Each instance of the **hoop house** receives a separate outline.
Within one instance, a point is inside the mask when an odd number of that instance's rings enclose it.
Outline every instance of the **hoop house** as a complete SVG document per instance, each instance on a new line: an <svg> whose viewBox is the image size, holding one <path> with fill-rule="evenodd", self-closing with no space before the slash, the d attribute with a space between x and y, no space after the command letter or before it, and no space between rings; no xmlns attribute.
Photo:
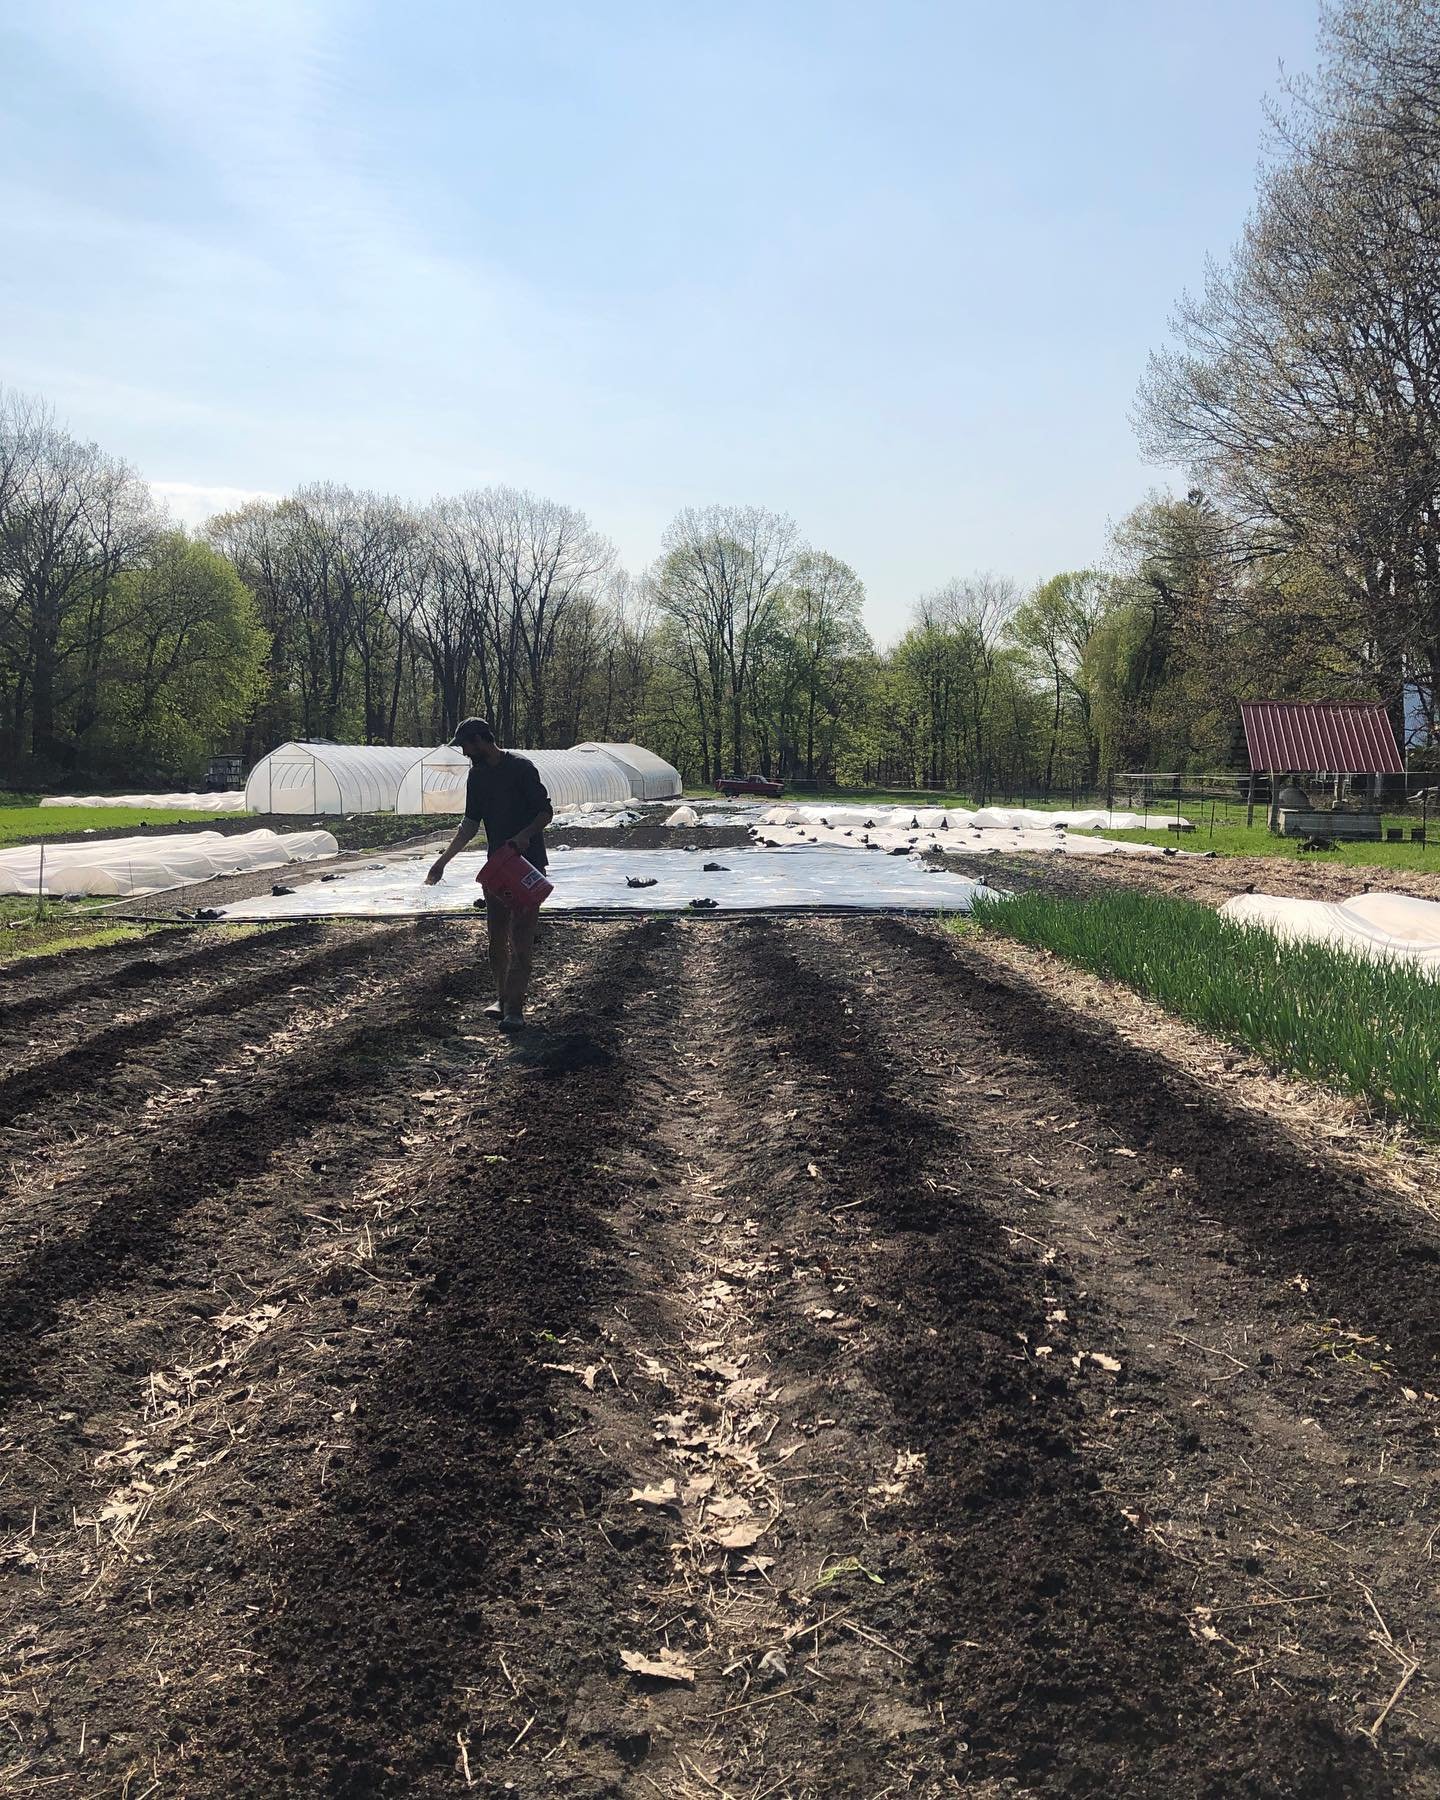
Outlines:
<svg viewBox="0 0 1440 1800"><path fill-rule="evenodd" d="M624 804L635 792L630 771L596 745L567 750L541 750L516 752L535 764L557 813L592 804ZM437 813L462 814L470 763L462 752L447 746L410 754L414 760L399 783L395 809L403 814Z"/></svg>
<svg viewBox="0 0 1440 1800"><path fill-rule="evenodd" d="M635 743L585 743L576 748L585 751L600 751L620 764L630 775L630 793L644 801L660 800L679 796L684 789L678 770L648 749Z"/></svg>
<svg viewBox="0 0 1440 1800"><path fill-rule="evenodd" d="M409 767L429 753L422 747L359 746L322 743L287 742L257 762L246 783L245 806L248 812L308 815L395 812L397 791Z"/></svg>

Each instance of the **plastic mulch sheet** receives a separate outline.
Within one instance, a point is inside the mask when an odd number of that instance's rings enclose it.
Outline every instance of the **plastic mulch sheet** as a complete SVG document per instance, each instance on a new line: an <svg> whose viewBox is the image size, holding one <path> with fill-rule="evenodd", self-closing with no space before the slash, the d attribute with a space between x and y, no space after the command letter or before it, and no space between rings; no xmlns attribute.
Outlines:
<svg viewBox="0 0 1440 1800"><path fill-rule="evenodd" d="M711 856L682 850L631 851L585 848L553 852L548 873L556 888L544 909L547 915L577 910L688 911L694 899L713 900L722 911L816 909L968 911L975 893L991 891L969 878L926 869L918 860L875 853L866 857L806 846L793 848L724 850ZM441 884L424 886L431 856L406 857L379 868L360 869L325 883L309 882L292 894L237 902L223 910L228 919L283 919L331 916L404 916L472 910L479 891L474 880L484 856L464 853L452 861ZM706 873L707 860L724 866ZM633 880L654 883L640 888L628 884Z"/></svg>

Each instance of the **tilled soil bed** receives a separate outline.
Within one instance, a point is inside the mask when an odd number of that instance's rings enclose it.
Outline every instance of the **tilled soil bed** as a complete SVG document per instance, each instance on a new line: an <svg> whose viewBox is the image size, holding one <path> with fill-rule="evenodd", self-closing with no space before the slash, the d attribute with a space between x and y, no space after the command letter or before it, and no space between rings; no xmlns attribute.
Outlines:
<svg viewBox="0 0 1440 1800"><path fill-rule="evenodd" d="M1204 853L1165 855L1152 856L1110 855L1091 857L1052 853L933 854L925 858L932 866L947 867L1012 891L1040 890L1067 897L1084 897L1118 885L1166 897L1190 899L1216 908L1235 895L1252 892L1332 902L1346 900L1368 890L1399 893L1422 899L1440 900L1440 871L1392 869L1343 864L1323 858L1210 856Z"/></svg>
<svg viewBox="0 0 1440 1800"><path fill-rule="evenodd" d="M0 1015L0 1794L229 1797L496 1794L535 1796L1363 1796L1440 1794L1433 1662L1440 1229L1397 1189L1231 1105L1185 1070L931 927L894 920L544 922L532 1030L512 1043L492 1034L479 935L451 922L196 934L26 969Z"/></svg>

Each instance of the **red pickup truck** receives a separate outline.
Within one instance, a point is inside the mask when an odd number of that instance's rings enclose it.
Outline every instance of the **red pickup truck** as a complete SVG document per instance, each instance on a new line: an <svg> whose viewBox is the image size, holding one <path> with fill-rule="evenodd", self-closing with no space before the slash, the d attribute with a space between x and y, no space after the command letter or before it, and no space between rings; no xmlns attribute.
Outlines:
<svg viewBox="0 0 1440 1800"><path fill-rule="evenodd" d="M720 778L717 784L717 792L726 797L749 795L778 799L784 794L783 783L768 780L759 776L737 777Z"/></svg>

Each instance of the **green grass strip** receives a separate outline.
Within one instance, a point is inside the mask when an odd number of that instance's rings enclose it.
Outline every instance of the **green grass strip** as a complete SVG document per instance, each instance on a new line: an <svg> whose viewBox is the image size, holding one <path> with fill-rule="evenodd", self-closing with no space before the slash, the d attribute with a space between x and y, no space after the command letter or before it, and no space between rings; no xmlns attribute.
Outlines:
<svg viewBox="0 0 1440 1800"><path fill-rule="evenodd" d="M1034 893L976 901L970 922L1055 953L1097 974L1116 979L1212 1033L1250 1047L1274 1064L1361 1095L1383 1110L1440 1131L1440 983L1405 963L1368 961L1325 944L1283 941L1259 927L1242 925L1189 901L1119 891L1073 901Z"/></svg>
<svg viewBox="0 0 1440 1800"><path fill-rule="evenodd" d="M1333 849L1317 852L1303 851L1300 840L1271 834L1262 816L1255 826L1218 822L1212 832L1200 807L1184 814L1197 825L1193 833L1178 834L1164 828L1163 815L1153 814L1154 830L1102 830L1092 835L1201 852L1212 850L1222 857L1239 856L1295 860L1319 866L1375 867L1440 872L1440 817L1429 822L1427 843L1371 841L1338 841ZM1418 816L1397 815L1385 818L1384 825L1408 830L1421 824Z"/></svg>
<svg viewBox="0 0 1440 1800"><path fill-rule="evenodd" d="M0 848L52 837L79 837L86 831L108 831L137 830L142 822L152 827L163 825L193 825L197 832L216 819L234 819L236 815L207 812L184 812L174 808L115 808L51 807L6 805L0 808Z"/></svg>
<svg viewBox="0 0 1440 1800"><path fill-rule="evenodd" d="M18 942L12 947L0 941L0 964L43 957L59 957L78 951L93 949L142 938L147 934L142 927L134 925L102 926L90 932L77 932L67 936L51 936L36 940Z"/></svg>

